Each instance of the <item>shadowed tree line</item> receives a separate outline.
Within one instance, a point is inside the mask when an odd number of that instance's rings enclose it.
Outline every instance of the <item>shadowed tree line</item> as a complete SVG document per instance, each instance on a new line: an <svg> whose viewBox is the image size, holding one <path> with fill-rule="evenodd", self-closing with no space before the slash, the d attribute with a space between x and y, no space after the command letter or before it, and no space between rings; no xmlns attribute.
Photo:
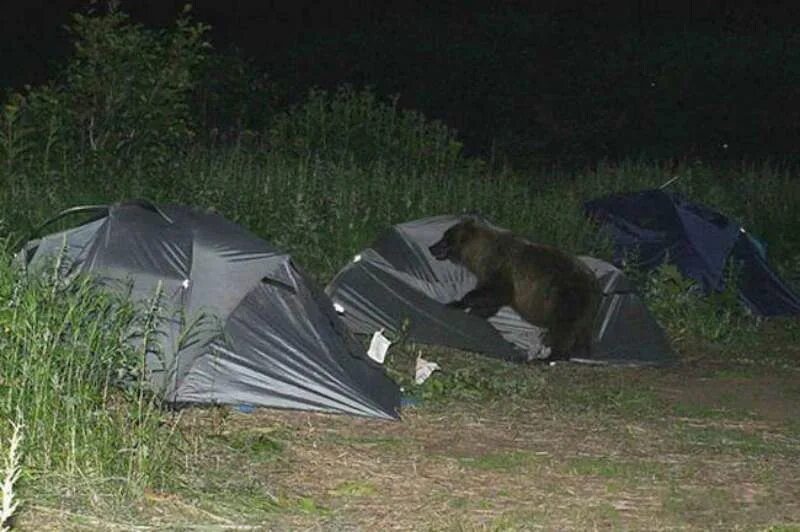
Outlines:
<svg viewBox="0 0 800 532"><path fill-rule="evenodd" d="M260 131L279 108L304 100L310 87L334 88L344 83L373 86L379 95L399 95L399 106L416 109L459 130L468 152L494 157L507 156L518 162L582 164L602 158L615 159L641 155L649 158L696 157L707 161L788 159L800 141L800 6L788 2L752 3L715 0L676 2L657 1L515 2L410 2L390 8L368 1L331 2L316 6L309 2L231 2L222 7L217 1L194 1L193 17L212 26L209 36L218 53L207 65L202 86L197 87L195 104L207 130L237 133L244 129ZM7 86L51 77L54 63L70 51L65 39L54 31L60 18L84 5L80 2L61 2L57 8L37 10L35 2L9 9L2 22L5 33L15 37L4 42L3 57L25 57L19 68L7 69L0 81ZM122 1L120 7L148 26L171 25L185 2Z"/></svg>

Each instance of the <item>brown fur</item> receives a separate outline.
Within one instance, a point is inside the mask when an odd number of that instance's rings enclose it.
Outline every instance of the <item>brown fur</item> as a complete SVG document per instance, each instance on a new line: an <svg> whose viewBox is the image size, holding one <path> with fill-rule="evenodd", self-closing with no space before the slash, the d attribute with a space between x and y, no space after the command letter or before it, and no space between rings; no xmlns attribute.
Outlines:
<svg viewBox="0 0 800 532"><path fill-rule="evenodd" d="M571 355L589 355L594 320L601 294L597 280L589 268L577 258L554 247L532 243L509 232L493 229L470 219L459 223L447 230L440 241L430 247L431 253L439 260L451 260L469 269L479 279L476 288L450 306L468 309L472 313L488 318L503 306L510 305L529 323L547 329L543 343L552 349L551 358L565 358Z"/></svg>

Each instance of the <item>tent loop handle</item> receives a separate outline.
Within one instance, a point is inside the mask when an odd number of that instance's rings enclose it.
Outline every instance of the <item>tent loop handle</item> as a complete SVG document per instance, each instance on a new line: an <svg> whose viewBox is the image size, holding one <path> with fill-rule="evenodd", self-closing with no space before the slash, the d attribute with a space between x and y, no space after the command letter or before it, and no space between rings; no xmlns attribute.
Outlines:
<svg viewBox="0 0 800 532"><path fill-rule="evenodd" d="M17 241L12 249L19 249L24 242L28 242L38 236L44 228L69 215L83 213L104 213L107 215L110 209L110 205L92 204L94 205L84 205L72 207L61 211L57 214L35 227L25 238ZM157 214L171 225L175 222L168 216L155 204L149 200L145 199L135 199L119 203L119 205L131 205L138 206L151 211Z"/></svg>
<svg viewBox="0 0 800 532"><path fill-rule="evenodd" d="M23 238L17 241L12 249L19 249L21 245L32 240L39 235L44 228L69 215L81 213L95 213L108 212L110 206L106 205L82 205L69 208L61 211L57 214L46 220L37 226Z"/></svg>

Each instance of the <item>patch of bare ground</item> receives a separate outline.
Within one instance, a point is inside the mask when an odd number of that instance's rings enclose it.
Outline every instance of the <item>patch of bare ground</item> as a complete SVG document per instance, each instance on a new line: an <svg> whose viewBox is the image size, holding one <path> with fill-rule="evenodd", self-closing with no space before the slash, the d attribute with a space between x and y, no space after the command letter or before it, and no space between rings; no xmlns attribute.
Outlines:
<svg viewBox="0 0 800 532"><path fill-rule="evenodd" d="M187 410L181 415L183 473L162 491L145 493L136 509L78 516L45 507L30 507L25 516L29 523L47 523L50 528L79 529L115 528L241 530L579 530L608 529L655 530L758 530L800 524L800 433L798 380L794 368L702 363L661 370L627 370L566 365L519 369L514 378L538 383L515 395L466 399L462 397L423 401L420 407L406 409L400 422L386 422L342 416L260 409L248 414L227 408Z"/></svg>
<svg viewBox="0 0 800 532"><path fill-rule="evenodd" d="M780 423L789 423L800 419L800 372L791 371L788 376L729 376L724 372L718 375L706 376L685 376L680 387L662 388L662 395L679 408L702 415L704 409L706 415L732 415Z"/></svg>
<svg viewBox="0 0 800 532"><path fill-rule="evenodd" d="M796 434L785 434L771 421L711 419L698 420L677 416L643 420L616 415L564 412L533 400L511 409L501 403L482 405L462 403L406 411L402 422L383 422L306 413L261 411L249 415L234 413L225 420L223 434L250 433L264 430L281 436L287 445L277 460L258 463L239 457L217 455L218 468L274 497L278 511L264 516L261 526L283 528L383 530L436 529L592 529L596 528L665 529L751 528L775 523L800 522ZM209 411L197 411L185 421L197 431ZM210 459L205 451L196 458ZM252 515L244 521L255 524Z"/></svg>

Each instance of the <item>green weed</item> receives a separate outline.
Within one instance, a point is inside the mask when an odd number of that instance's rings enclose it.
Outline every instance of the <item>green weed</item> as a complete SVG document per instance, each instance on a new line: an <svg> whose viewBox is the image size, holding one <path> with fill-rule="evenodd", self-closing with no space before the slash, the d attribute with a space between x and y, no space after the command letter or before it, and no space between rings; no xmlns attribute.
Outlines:
<svg viewBox="0 0 800 532"><path fill-rule="evenodd" d="M681 522L691 521L695 519L700 519L700 516L711 514L720 519L725 517L735 503L733 495L727 490L717 487L699 487L695 486L685 487L673 486L664 497L663 505L665 509L680 517Z"/></svg>
<svg viewBox="0 0 800 532"><path fill-rule="evenodd" d="M476 469L485 470L508 471L521 470L529 468L541 462L542 458L532 453L523 451L512 451L514 452L493 453L489 453L474 457L467 457L459 459L460 463L465 466Z"/></svg>
<svg viewBox="0 0 800 532"><path fill-rule="evenodd" d="M627 418L651 418L663 415L665 404L654 390L642 384L632 385L631 380L620 374L598 376L598 368L570 368L563 371L554 371L550 373L544 395L548 405L552 410L580 413L615 415Z"/></svg>
<svg viewBox="0 0 800 532"><path fill-rule="evenodd" d="M212 436L212 439L221 441L226 444L232 449L247 456L247 459L258 462L273 461L283 453L286 447L284 440L279 436L261 432L243 431L232 432L224 435Z"/></svg>
<svg viewBox="0 0 800 532"><path fill-rule="evenodd" d="M530 397L541 391L544 385L544 376L535 368L502 361L475 354L464 353L452 350L438 349L432 354L423 356L439 362L441 370L436 371L422 385L416 385L413 380L413 369L417 354L423 352L412 348L395 350L387 361L392 377L402 385L408 394L419 398L426 402L467 401L491 401L496 400L507 401L522 397Z"/></svg>
<svg viewBox="0 0 800 532"><path fill-rule="evenodd" d="M747 342L752 345L759 327L758 320L748 315L743 305L739 300L736 279L733 273L727 276L725 290L704 295L694 281L683 276L674 265L665 263L651 274L646 276L644 294L649 307L661 322L665 324L669 330L672 339L678 343L699 338L707 341L724 344Z"/></svg>
<svg viewBox="0 0 800 532"><path fill-rule="evenodd" d="M722 405L715 407L708 406L691 403L678 403L672 409L673 416L700 419L751 419L756 416L753 413L745 411L739 408L729 407Z"/></svg>
<svg viewBox="0 0 800 532"><path fill-rule="evenodd" d="M354 481L348 481L340 484L329 492L332 496L347 497L366 497L378 494L375 486L368 482Z"/></svg>
<svg viewBox="0 0 800 532"><path fill-rule="evenodd" d="M725 428L708 426L710 427L682 427L677 434L685 445L700 450L704 449L713 452L724 452L741 453L753 456L768 455L779 455L798 456L798 450L791 440L786 440L782 438L771 438L769 434L752 433L737 429Z"/></svg>
<svg viewBox="0 0 800 532"><path fill-rule="evenodd" d="M301 513L317 515L325 515L331 512L329 509L323 506L320 506L315 500L310 497L302 497L290 502L288 508L292 508Z"/></svg>

